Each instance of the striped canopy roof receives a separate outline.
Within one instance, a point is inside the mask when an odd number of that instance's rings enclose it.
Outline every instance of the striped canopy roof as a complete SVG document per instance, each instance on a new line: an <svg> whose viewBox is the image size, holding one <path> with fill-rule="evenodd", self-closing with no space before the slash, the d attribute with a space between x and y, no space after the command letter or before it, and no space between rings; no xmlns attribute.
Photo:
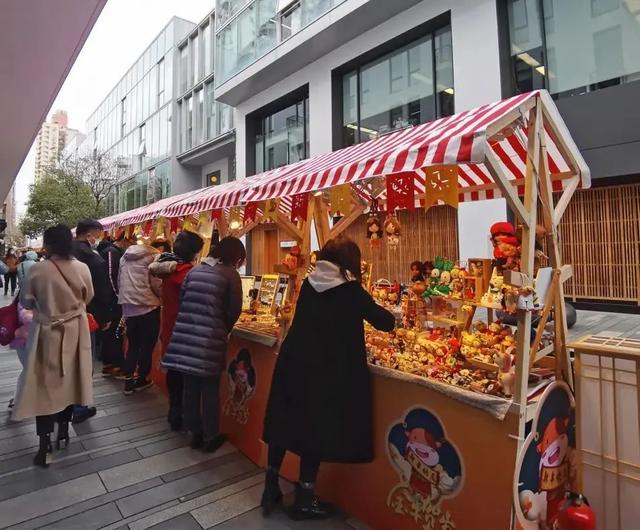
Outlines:
<svg viewBox="0 0 640 530"><path fill-rule="evenodd" d="M590 173L547 91L534 91L383 136L377 139L321 155L247 178L160 201L125 214L120 214L103 221L120 225L142 222L157 216L176 217L280 197L282 210L289 210L291 195L313 192L350 182L358 194L366 199L371 189L365 184L373 178L414 171L417 199L425 192L425 167L440 165L457 165L460 202L501 197L501 193L486 162L490 152L505 176L523 193L527 154L527 135L531 110L541 98L549 118L554 122L556 134L545 124L544 137L548 154L548 163L555 191L561 191L568 177L578 174L582 188L590 187ZM560 144L556 135L559 130L563 137ZM567 153L568 145L570 160L560 153Z"/></svg>

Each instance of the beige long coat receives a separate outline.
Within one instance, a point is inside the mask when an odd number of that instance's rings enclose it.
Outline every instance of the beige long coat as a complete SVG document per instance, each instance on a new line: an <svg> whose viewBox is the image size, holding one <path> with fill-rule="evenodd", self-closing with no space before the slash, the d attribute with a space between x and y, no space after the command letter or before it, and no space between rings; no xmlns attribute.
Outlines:
<svg viewBox="0 0 640 530"><path fill-rule="evenodd" d="M37 263L30 269L26 289L19 294L23 307L33 310L33 321L27 345L27 363L19 379L13 414L14 420L60 412L71 404L88 405L93 404L92 365L91 341L86 312L86 305L94 296L90 272L87 266L76 259L64 260L55 260L69 284L50 260Z"/></svg>

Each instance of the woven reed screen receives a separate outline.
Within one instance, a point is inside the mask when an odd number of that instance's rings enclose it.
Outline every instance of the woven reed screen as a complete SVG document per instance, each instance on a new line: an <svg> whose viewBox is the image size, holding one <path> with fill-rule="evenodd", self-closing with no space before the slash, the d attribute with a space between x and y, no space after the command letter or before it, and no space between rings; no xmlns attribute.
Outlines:
<svg viewBox="0 0 640 530"><path fill-rule="evenodd" d="M574 277L565 284L565 295L575 300L584 299L611 301L640 302L640 183L617 186L596 188L578 191L570 203L561 222L560 234L563 263L573 264Z"/></svg>
<svg viewBox="0 0 640 530"><path fill-rule="evenodd" d="M372 280L385 278L391 281L407 282L409 278L409 267L411 262L418 259L422 261L431 260L438 255L454 260L458 260L457 210L448 206L436 206L426 211L419 209L413 213L401 211L399 217L402 227L402 234L399 247L394 251L390 251L384 241L380 248L374 250L370 248L369 241L366 237L366 215L362 216L347 229L344 234L357 242L361 249L364 259L373 265L372 274Z"/></svg>

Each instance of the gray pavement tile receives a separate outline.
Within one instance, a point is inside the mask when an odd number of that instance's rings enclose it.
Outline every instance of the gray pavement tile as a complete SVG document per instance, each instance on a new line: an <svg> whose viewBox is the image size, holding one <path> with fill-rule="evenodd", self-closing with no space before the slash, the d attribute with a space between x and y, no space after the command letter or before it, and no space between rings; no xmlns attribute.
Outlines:
<svg viewBox="0 0 640 530"><path fill-rule="evenodd" d="M246 460L237 460L209 470L204 471L189 476L145 491L122 499L117 502L118 508L125 517L144 511L152 507L174 499L182 500L184 496L215 485L252 470L254 467L252 463Z"/></svg>
<svg viewBox="0 0 640 530"><path fill-rule="evenodd" d="M93 497L106 493L104 486L97 474L92 474L42 489L14 498L0 502L0 529L9 526L46 514L51 511L60 509Z"/></svg>
<svg viewBox="0 0 640 530"><path fill-rule="evenodd" d="M6 473L12 472L24 468L31 467L35 450L31 450L26 454L22 455L6 460L0 461L0 477ZM65 451L65 456L72 456L80 453L85 450L79 442L71 442L69 446ZM0 484L3 484L3 478L0 478Z"/></svg>
<svg viewBox="0 0 640 530"><path fill-rule="evenodd" d="M62 483L66 481L94 473L120 465L134 465L134 461L141 458L135 449L130 449L125 451L93 460L90 460L65 467L57 467L54 461L48 469L33 468L18 475L12 481L0 486L0 500L8 499L36 491L49 486Z"/></svg>
<svg viewBox="0 0 640 530"><path fill-rule="evenodd" d="M102 431L114 427L120 427L129 424L137 424L133 427L138 427L137 422L144 421L166 415L166 409L158 407L150 408L116 415L93 418L81 424L74 426L76 433L80 435L86 434L92 432Z"/></svg>
<svg viewBox="0 0 640 530"><path fill-rule="evenodd" d="M53 524L47 525L47 529L56 530L89 530L98 529L122 519L122 516L114 503L110 503L87 511L66 519L61 520Z"/></svg>
<svg viewBox="0 0 640 530"><path fill-rule="evenodd" d="M176 517L181 514L188 513L200 507L206 506L212 503L258 484L263 484L263 476L256 475L239 481L214 491L165 509L154 509L153 512L145 516L136 516L125 521L129 524L129 530L143 530ZM114 527L105 529L106 530L115 530L115 524Z"/></svg>
<svg viewBox="0 0 640 530"><path fill-rule="evenodd" d="M259 506L263 489L263 485L259 484L192 511L191 513L195 519L203 528L207 529L239 516L256 508Z"/></svg>
<svg viewBox="0 0 640 530"><path fill-rule="evenodd" d="M139 481L155 477L205 461L235 451L231 444L225 444L215 455L193 450L189 448L180 448L163 454L157 455L124 465L117 466L100 472L100 476L108 490L112 491L135 483Z"/></svg>
<svg viewBox="0 0 640 530"><path fill-rule="evenodd" d="M249 529L254 530L354 530L354 527L346 522L343 517L337 517L332 519L321 521L294 521L289 518L283 510L276 510L269 518L265 519L260 508L256 508L241 515L214 526L215 530L245 530Z"/></svg>
<svg viewBox="0 0 640 530"><path fill-rule="evenodd" d="M219 456L215 454L216 457L212 459L168 473L162 475L161 478L164 482L168 482L179 479L192 474L219 466L235 460L241 455L237 451Z"/></svg>
<svg viewBox="0 0 640 530"><path fill-rule="evenodd" d="M155 530L202 530L202 528L197 522L189 513L183 514L177 517L159 524L152 527L151 528Z"/></svg>
<svg viewBox="0 0 640 530"><path fill-rule="evenodd" d="M135 441L140 438L168 430L168 426L165 421L164 423L156 423L125 431L119 431L115 433L82 441L83 446L88 450L96 449L108 446L117 443L126 441L130 442Z"/></svg>
<svg viewBox="0 0 640 530"><path fill-rule="evenodd" d="M189 439L185 436L180 435L179 433L170 433L173 435L163 440L157 441L143 445L137 447L139 453L144 457L148 457L167 452L171 450L189 445Z"/></svg>
<svg viewBox="0 0 640 530"><path fill-rule="evenodd" d="M44 527L48 528L52 524L71 517L100 506L110 503L119 499L158 485L162 483L160 479L156 478L113 492L104 494L72 505L66 508L54 511L33 519L31 519L11 528L11 530L33 530Z"/></svg>
<svg viewBox="0 0 640 530"><path fill-rule="evenodd" d="M34 432L24 434L6 439L0 440L0 454L4 454L13 452L28 448L35 447L38 445L38 438Z"/></svg>
<svg viewBox="0 0 640 530"><path fill-rule="evenodd" d="M162 433L144 437L132 442L121 442L112 446L99 450L94 450L90 453L92 458L97 458L118 452L124 449L133 448L138 448L147 444L164 440L174 437L174 433L168 432L160 432ZM144 456L151 456L149 455L141 455Z"/></svg>
<svg viewBox="0 0 640 530"><path fill-rule="evenodd" d="M152 407L168 409L168 405L167 398L162 395L152 395L150 399L143 401L138 401L135 396L133 396L134 402L131 402L131 396L129 400L124 402L102 407L107 415L111 415L134 411Z"/></svg>

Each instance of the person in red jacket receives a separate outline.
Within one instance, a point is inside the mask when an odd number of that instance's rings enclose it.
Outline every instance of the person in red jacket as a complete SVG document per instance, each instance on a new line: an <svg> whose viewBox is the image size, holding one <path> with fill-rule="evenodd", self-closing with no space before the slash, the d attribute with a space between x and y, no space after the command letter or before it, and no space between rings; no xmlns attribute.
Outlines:
<svg viewBox="0 0 640 530"><path fill-rule="evenodd" d="M150 273L162 279L162 291L161 295L162 307L160 338L163 355L170 341L178 313L182 283L189 272L193 267L197 257L203 246L203 239L197 234L186 231L178 234L175 241L173 253L166 252L160 255L159 259L149 266ZM173 431L179 431L182 426L183 374L176 371L168 370L166 380L169 396L169 407L168 420Z"/></svg>

